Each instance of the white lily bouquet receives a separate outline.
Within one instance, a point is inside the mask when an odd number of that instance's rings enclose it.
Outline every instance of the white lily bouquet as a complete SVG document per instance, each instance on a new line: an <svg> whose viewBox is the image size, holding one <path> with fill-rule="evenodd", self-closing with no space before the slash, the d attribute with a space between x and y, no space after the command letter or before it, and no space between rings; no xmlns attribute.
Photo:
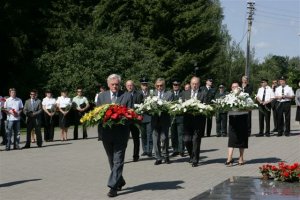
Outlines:
<svg viewBox="0 0 300 200"><path fill-rule="evenodd" d="M144 103L138 104L134 104L135 112L138 112L136 113L141 114L156 115L160 116L162 112L169 112L169 108L171 104L171 103L165 100L160 99L156 96L148 96L144 101Z"/></svg>
<svg viewBox="0 0 300 200"><path fill-rule="evenodd" d="M232 111L249 111L254 109L258 107L258 105L254 103L254 102L250 97L248 93L241 92L241 90L239 89L237 89L226 95L222 98L221 98L214 100L213 99L214 106L217 111L225 112Z"/></svg>
<svg viewBox="0 0 300 200"><path fill-rule="evenodd" d="M183 103L181 99L171 105L169 109L169 113L172 115L181 115L186 114L199 115L201 115L199 114L208 116L213 115L214 111L213 107L212 106L201 103L197 98L192 98L188 100L187 100L184 102Z"/></svg>

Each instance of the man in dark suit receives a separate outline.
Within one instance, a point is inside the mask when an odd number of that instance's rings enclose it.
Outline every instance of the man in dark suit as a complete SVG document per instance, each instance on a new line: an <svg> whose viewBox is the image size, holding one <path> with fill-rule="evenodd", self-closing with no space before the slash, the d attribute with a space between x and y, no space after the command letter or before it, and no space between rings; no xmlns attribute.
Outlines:
<svg viewBox="0 0 300 200"><path fill-rule="evenodd" d="M184 117L184 137L185 145L190 156L190 158L189 162L192 163L192 167L194 167L198 166L198 164L200 156L200 151L201 139L204 135L205 127L205 116L203 115L197 115L195 116L191 114L185 114ZM191 89L187 91L184 92L182 96L182 100L185 101L192 98L196 98L203 103L205 98L205 96L203 92L199 90L200 84L200 78L198 77L192 77L190 84L191 85Z"/></svg>
<svg viewBox="0 0 300 200"><path fill-rule="evenodd" d="M151 123L153 131L153 145L155 153L156 160L154 164L157 165L162 164L162 156L161 152L163 149L165 163L168 164L170 163L169 156L169 135L168 137L171 122L170 120L170 116L168 113L162 112L160 116L156 115L152 116ZM162 78L158 78L155 83L156 91L155 89L154 95L158 97L160 99L168 101L172 101L173 100L173 96L171 92L167 92L165 89L165 80ZM163 145L161 148L161 141Z"/></svg>
<svg viewBox="0 0 300 200"><path fill-rule="evenodd" d="M105 128L101 126L102 140L109 162L111 170L111 173L108 182L108 187L110 187L110 190L107 195L110 197L114 197L117 196L117 190L121 190L121 189L126 183L122 175L123 170L125 153L129 136L129 128L128 124L123 126L115 126L111 128L107 127ZM111 74L107 79L107 83L109 88L109 90L99 94L97 101L97 106L105 104L115 103L129 107L132 105L131 98L131 94L120 91L121 83L121 77L115 74Z"/></svg>
<svg viewBox="0 0 300 200"><path fill-rule="evenodd" d="M183 158L184 154L184 150L183 133L183 115L179 115L179 116L172 117L171 122L172 122L171 127L171 137L173 152L171 156L176 156L180 154ZM172 83L173 91L172 89L173 100L177 101L182 99L182 92L180 89L180 83L178 80L174 80Z"/></svg>
<svg viewBox="0 0 300 200"><path fill-rule="evenodd" d="M211 104L211 103L214 98L216 92L215 88L211 87L213 86L213 79L209 78L206 81L206 85L200 88L200 89L204 96L204 100L203 103L207 104ZM212 116L208 116L207 118L206 116L206 136L210 138L212 126Z"/></svg>
<svg viewBox="0 0 300 200"><path fill-rule="evenodd" d="M216 129L217 137L223 136L224 137L228 136L227 135L227 126L228 112L220 111L219 111L215 114L216 122ZM214 99L220 99L225 97L228 93L229 92L225 91L225 87L224 84L220 84L218 88L219 90L220 91L216 92Z"/></svg>
<svg viewBox="0 0 300 200"><path fill-rule="evenodd" d="M133 161L136 162L139 160L140 142L139 138L140 132L139 128L133 124L130 124L129 126L132 137L134 144L133 157ZM141 92L135 90L134 82L131 80L127 80L125 86L126 88L128 93L130 94L132 103L131 108L134 108L134 104L138 104L142 103L143 97L142 93L139 93Z"/></svg>
<svg viewBox="0 0 300 200"><path fill-rule="evenodd" d="M27 100L26 100L23 111L26 116L27 129L26 142L25 146L22 148L30 148L31 140L31 133L34 128L37 139L37 143L38 147L42 147L42 137L41 132L42 112L42 104L41 100L37 98L37 91L35 90L31 90L30 93L30 98Z"/></svg>
<svg viewBox="0 0 300 200"><path fill-rule="evenodd" d="M143 114L142 128L141 133L141 138L143 151L142 156L145 156L152 157L153 143L152 133L151 120L151 116L147 114ZM148 86L148 79L145 77L144 77L140 79L141 87L140 93L143 95L143 102L150 94L150 92Z"/></svg>

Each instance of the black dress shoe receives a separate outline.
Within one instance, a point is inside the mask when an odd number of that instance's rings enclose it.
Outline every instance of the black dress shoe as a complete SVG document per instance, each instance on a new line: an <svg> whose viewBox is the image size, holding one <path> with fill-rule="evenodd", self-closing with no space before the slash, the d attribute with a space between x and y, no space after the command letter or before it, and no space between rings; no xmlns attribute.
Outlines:
<svg viewBox="0 0 300 200"><path fill-rule="evenodd" d="M31 147L29 145L25 145L22 149L27 149Z"/></svg>
<svg viewBox="0 0 300 200"><path fill-rule="evenodd" d="M117 190L113 189L110 189L110 190L107 194L108 197L116 197L117 195Z"/></svg>
<svg viewBox="0 0 300 200"><path fill-rule="evenodd" d="M181 153L180 154L181 157L185 157L185 155L183 152Z"/></svg>
<svg viewBox="0 0 300 200"><path fill-rule="evenodd" d="M154 164L154 165L158 165L162 164L162 160L156 160Z"/></svg>
<svg viewBox="0 0 300 200"><path fill-rule="evenodd" d="M290 133L285 133L284 135L288 137L289 135L290 137Z"/></svg>
<svg viewBox="0 0 300 200"><path fill-rule="evenodd" d="M278 130L276 129L274 129L270 132L278 132Z"/></svg>
<svg viewBox="0 0 300 200"><path fill-rule="evenodd" d="M265 135L263 133L260 133L256 134L256 137L263 137Z"/></svg>
<svg viewBox="0 0 300 200"><path fill-rule="evenodd" d="M265 133L266 138L267 137L270 137L270 133Z"/></svg>
<svg viewBox="0 0 300 200"><path fill-rule="evenodd" d="M194 162L192 163L192 167L197 167L198 165L198 163Z"/></svg>
<svg viewBox="0 0 300 200"><path fill-rule="evenodd" d="M138 162L139 158L133 158L133 162Z"/></svg>
<svg viewBox="0 0 300 200"><path fill-rule="evenodd" d="M221 137L221 134L217 134L216 137Z"/></svg>
<svg viewBox="0 0 300 200"><path fill-rule="evenodd" d="M148 153L147 155L148 157L152 157L152 153Z"/></svg>
<svg viewBox="0 0 300 200"><path fill-rule="evenodd" d="M126 185L126 182L125 181L123 182L118 186L117 190L120 191L122 190L122 187Z"/></svg>
<svg viewBox="0 0 300 200"><path fill-rule="evenodd" d="M174 152L170 155L173 157L180 155L179 154L179 152Z"/></svg>
<svg viewBox="0 0 300 200"><path fill-rule="evenodd" d="M167 159L166 157L165 162L166 164L170 164L171 162L168 157Z"/></svg>
<svg viewBox="0 0 300 200"><path fill-rule="evenodd" d="M278 132L277 137L279 137L283 135L283 133L279 133Z"/></svg>
<svg viewBox="0 0 300 200"><path fill-rule="evenodd" d="M148 153L144 152L140 155L142 156L146 156L147 154Z"/></svg>

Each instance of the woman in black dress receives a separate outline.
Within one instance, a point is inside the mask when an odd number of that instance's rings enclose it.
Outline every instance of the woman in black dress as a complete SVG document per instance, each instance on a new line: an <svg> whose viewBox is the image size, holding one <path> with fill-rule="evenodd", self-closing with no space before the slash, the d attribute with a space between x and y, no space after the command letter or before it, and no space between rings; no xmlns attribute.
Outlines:
<svg viewBox="0 0 300 200"><path fill-rule="evenodd" d="M243 165L244 163L244 149L249 147L248 146L248 130L247 126L248 122L248 111L230 111L229 113L228 111L229 119L229 132L228 149L228 153L227 160L224 164L231 167L234 161L232 157L233 155L234 148L239 148L239 152L240 152L238 163L239 165ZM231 87L232 91L239 90L239 85L237 82L233 82Z"/></svg>

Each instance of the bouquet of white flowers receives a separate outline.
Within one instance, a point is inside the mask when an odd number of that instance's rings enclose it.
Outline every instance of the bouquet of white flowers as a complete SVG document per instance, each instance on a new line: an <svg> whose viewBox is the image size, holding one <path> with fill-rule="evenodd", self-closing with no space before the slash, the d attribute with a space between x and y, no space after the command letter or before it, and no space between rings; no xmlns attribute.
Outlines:
<svg viewBox="0 0 300 200"><path fill-rule="evenodd" d="M254 109L258 107L258 105L253 102L248 93L241 92L240 90L235 90L221 98L214 100L213 99L214 106L216 110L221 112L234 111L248 111Z"/></svg>
<svg viewBox="0 0 300 200"><path fill-rule="evenodd" d="M156 96L148 96L144 101L144 103L134 105L135 111L139 114L158 115L160 116L162 112L168 112L170 107L171 103L165 100L160 99Z"/></svg>
<svg viewBox="0 0 300 200"><path fill-rule="evenodd" d="M183 100L178 100L178 102L174 102L170 107L169 109L169 113L172 115L180 115L185 114L200 115L200 114L209 116L213 114L214 112L214 110L212 106L201 103L197 98L192 98L184 102L181 101Z"/></svg>

